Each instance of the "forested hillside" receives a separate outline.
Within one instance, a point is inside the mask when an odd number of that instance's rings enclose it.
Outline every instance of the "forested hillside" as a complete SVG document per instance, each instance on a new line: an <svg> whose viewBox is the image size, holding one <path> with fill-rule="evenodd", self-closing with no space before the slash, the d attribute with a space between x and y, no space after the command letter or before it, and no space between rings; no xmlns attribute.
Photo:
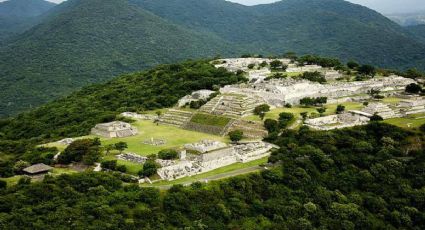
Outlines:
<svg viewBox="0 0 425 230"><path fill-rule="evenodd" d="M425 44L425 24L423 25L419 25L406 27L407 30L414 36L423 43Z"/></svg>
<svg viewBox="0 0 425 230"><path fill-rule="evenodd" d="M25 31L25 30L30 28L36 24L42 19L37 17L46 12L55 6L56 4L47 1L41 0L8 0L10 1L0 2L0 43L6 39Z"/></svg>
<svg viewBox="0 0 425 230"><path fill-rule="evenodd" d="M353 4L340 0L286 0L275 3L248 7L223 1L207 0L130 0L141 7L169 20L197 30L209 31L229 41L248 47L252 52L269 53L273 54L294 51L301 54L310 53L337 57L344 60L353 59L390 68L403 68L407 66L413 66L413 61L424 58L425 47L409 35L403 28L382 15L365 7ZM415 66L425 68L425 66Z"/></svg>
<svg viewBox="0 0 425 230"><path fill-rule="evenodd" d="M189 58L211 57L216 55L229 56L239 56L245 53L254 53L266 55L281 55L292 50L299 54L313 53L320 55L337 57L345 61L353 59L366 64L372 64L394 69L403 69L410 67L425 69L425 44L400 26L374 11L342 0L285 0L276 3L249 7L222 0L68 0L43 14L42 23L20 35L0 48L0 98L0 116L14 115L45 103L89 84L106 81L119 74L143 69L161 63L168 63Z"/></svg>
<svg viewBox="0 0 425 230"><path fill-rule="evenodd" d="M6 146L9 140L27 140L35 138L39 141L67 137L86 135L95 124L114 120L117 114L127 111L136 111L140 112L173 106L180 98L194 91L202 89L213 89L225 85L245 81L244 77L233 74L221 68L217 69L206 61L190 61L179 64L162 65L147 71L123 75L104 84L98 84L86 87L66 97L56 100L31 111L9 119L0 120L0 146Z"/></svg>
<svg viewBox="0 0 425 230"><path fill-rule="evenodd" d="M126 184L108 173L86 173L70 175L63 175L57 178L48 177L42 182L31 183L23 178L17 186L0 189L0 228L5 229L301 229L425 229L425 223L425 171L425 153L423 149L423 135L410 133L389 125L374 123L365 127L325 132L317 132L302 128L299 132L287 131L273 141L282 148L272 155L270 162L280 162L276 168L249 175L206 184L196 183L187 187L175 186L166 191Z"/></svg>
<svg viewBox="0 0 425 230"><path fill-rule="evenodd" d="M103 82L121 73L137 71L161 63L168 63L195 57L212 57L218 54L231 54L238 51L235 47L231 47L217 37L192 31L173 24L142 9L132 6L125 0L70 0L62 5L50 15L40 24L23 34L15 41L0 49L0 99L0 115L11 114L25 110L71 92L77 88L97 82Z"/></svg>

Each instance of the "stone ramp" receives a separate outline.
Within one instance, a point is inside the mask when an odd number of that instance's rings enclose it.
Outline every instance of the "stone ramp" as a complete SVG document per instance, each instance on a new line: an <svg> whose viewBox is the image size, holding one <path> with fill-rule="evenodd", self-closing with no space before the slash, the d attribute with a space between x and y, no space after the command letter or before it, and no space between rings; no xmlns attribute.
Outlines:
<svg viewBox="0 0 425 230"><path fill-rule="evenodd" d="M184 127L191 119L193 115L193 113L188 111L178 110L174 109L170 109L159 119L159 123L178 127Z"/></svg>

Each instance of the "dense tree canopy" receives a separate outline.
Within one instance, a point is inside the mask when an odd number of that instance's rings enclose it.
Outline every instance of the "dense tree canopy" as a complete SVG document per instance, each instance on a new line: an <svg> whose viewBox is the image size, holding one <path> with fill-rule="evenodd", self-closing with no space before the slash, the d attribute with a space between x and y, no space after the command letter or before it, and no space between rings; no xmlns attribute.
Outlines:
<svg viewBox="0 0 425 230"><path fill-rule="evenodd" d="M281 162L284 167L279 166L257 173L208 184L195 183L187 187L179 185L161 193L157 189L124 183L110 173L85 173L70 175L63 175L57 178L47 177L44 181L29 184L23 179L17 186L0 189L0 225L2 229L161 229L169 228L208 229L398 229L423 229L425 225L424 193L425 181L425 153L423 147L423 136L405 131L390 125L374 123L364 127L324 132L311 131L303 127L298 132L289 130L271 140L281 148L275 151L270 158L270 162Z"/></svg>

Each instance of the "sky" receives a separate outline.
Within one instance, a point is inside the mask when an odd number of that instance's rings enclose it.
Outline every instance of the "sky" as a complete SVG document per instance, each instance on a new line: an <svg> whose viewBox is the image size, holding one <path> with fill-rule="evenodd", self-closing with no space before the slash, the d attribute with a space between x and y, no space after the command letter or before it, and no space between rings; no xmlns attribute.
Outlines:
<svg viewBox="0 0 425 230"><path fill-rule="evenodd" d="M425 0L346 0L348 1L366 6L379 12L384 14L399 13L413 12L425 10ZM262 4L274 2L277 0L227 0L230 1L248 5ZM59 3L65 0L47 0L49 1ZM5 0L0 0L0 2L3 1Z"/></svg>

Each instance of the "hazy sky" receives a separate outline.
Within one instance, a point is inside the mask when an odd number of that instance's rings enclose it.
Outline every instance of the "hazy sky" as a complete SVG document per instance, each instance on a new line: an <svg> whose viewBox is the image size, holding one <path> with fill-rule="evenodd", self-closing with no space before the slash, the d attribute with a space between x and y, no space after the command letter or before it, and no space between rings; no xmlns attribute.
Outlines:
<svg viewBox="0 0 425 230"><path fill-rule="evenodd" d="M425 0L346 0L351 2L361 4L378 11L382 13L390 13L397 12L395 13L411 12L425 10ZM228 0L230 1L248 5L252 5L266 3L270 3L278 0ZM49 1L58 3L64 0L49 0ZM1 2L5 0L0 0Z"/></svg>

